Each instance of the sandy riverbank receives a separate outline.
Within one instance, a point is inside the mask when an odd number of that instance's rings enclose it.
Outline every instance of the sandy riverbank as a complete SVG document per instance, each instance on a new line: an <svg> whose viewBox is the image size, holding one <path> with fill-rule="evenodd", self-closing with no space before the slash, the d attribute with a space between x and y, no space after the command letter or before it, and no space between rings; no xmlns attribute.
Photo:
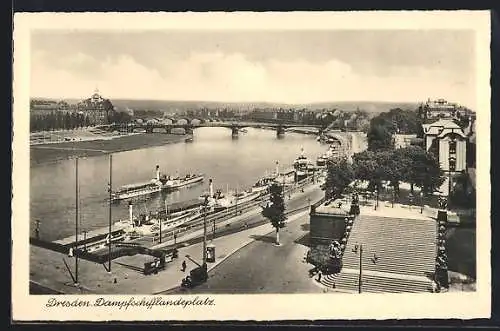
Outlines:
<svg viewBox="0 0 500 331"><path fill-rule="evenodd" d="M30 145L30 164L32 165L49 163L65 159L76 157L88 157L102 155L117 152L137 149L141 148L159 146L172 143L183 142L186 136L185 135L158 133L146 134L145 133L116 137L112 139L101 139L74 141L55 143Z"/></svg>

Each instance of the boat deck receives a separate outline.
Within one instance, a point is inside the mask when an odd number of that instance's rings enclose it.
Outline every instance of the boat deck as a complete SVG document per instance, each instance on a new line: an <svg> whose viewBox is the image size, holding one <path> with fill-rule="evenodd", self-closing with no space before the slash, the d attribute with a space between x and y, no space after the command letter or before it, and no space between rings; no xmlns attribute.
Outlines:
<svg viewBox="0 0 500 331"><path fill-rule="evenodd" d="M110 228L106 227L101 227L103 228L94 229L96 230L87 231L86 235L86 239L88 240L94 237L100 236L106 234L108 234ZM75 236L74 234L72 235L59 240L53 241L56 243L63 245L67 245L72 243L75 242ZM117 231L122 229L121 227L117 227L113 223L111 228L112 232ZM85 236L81 232L78 237L79 240L83 240Z"/></svg>

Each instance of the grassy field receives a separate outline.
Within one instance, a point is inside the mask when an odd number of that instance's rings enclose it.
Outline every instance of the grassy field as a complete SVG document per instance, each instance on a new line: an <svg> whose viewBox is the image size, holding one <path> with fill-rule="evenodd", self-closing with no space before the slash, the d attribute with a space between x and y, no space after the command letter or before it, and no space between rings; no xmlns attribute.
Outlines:
<svg viewBox="0 0 500 331"><path fill-rule="evenodd" d="M185 135L179 135L160 133L155 133L151 134L143 134L121 137L113 139L103 140L80 141L59 143L55 144L43 144L30 146L30 165L54 162L58 160L76 157L87 157L101 155L116 152L137 149L147 147L157 146L184 141Z"/></svg>

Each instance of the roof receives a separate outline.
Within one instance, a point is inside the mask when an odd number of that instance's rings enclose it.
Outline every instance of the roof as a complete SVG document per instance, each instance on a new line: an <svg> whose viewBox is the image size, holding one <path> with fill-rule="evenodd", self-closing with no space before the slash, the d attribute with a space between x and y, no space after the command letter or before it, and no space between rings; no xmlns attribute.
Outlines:
<svg viewBox="0 0 500 331"><path fill-rule="evenodd" d="M453 121L448 119L441 119L432 123L422 124L423 130L426 135L438 135L442 136L450 132L454 132L463 136L466 136L460 126ZM443 134L444 130L447 132ZM456 131L459 130L459 132Z"/></svg>
<svg viewBox="0 0 500 331"><path fill-rule="evenodd" d="M466 137L465 133L461 129L457 131L456 129L443 129L439 134L437 137L442 138L449 134L455 134L459 135L463 138L467 138Z"/></svg>
<svg viewBox="0 0 500 331"><path fill-rule="evenodd" d="M336 200L327 204L325 203L321 205L316 208L316 213L321 213L328 214L334 216L349 216L347 208L349 207L345 205L342 201L343 200ZM339 208L339 203L342 203L341 206Z"/></svg>

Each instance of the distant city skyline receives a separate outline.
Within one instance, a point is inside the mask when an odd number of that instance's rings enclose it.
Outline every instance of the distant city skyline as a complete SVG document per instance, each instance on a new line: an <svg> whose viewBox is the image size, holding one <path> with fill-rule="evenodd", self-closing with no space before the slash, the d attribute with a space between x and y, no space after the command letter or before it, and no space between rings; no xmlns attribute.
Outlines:
<svg viewBox="0 0 500 331"><path fill-rule="evenodd" d="M85 99L98 88L103 97L119 99L225 102L264 102L288 104L304 104L328 102L364 101L385 102L417 102L441 98L472 108L476 106L475 43L473 30L392 30L270 31L188 31L108 32L90 31L62 32L40 30L32 33L31 47L31 96L61 99Z"/></svg>

